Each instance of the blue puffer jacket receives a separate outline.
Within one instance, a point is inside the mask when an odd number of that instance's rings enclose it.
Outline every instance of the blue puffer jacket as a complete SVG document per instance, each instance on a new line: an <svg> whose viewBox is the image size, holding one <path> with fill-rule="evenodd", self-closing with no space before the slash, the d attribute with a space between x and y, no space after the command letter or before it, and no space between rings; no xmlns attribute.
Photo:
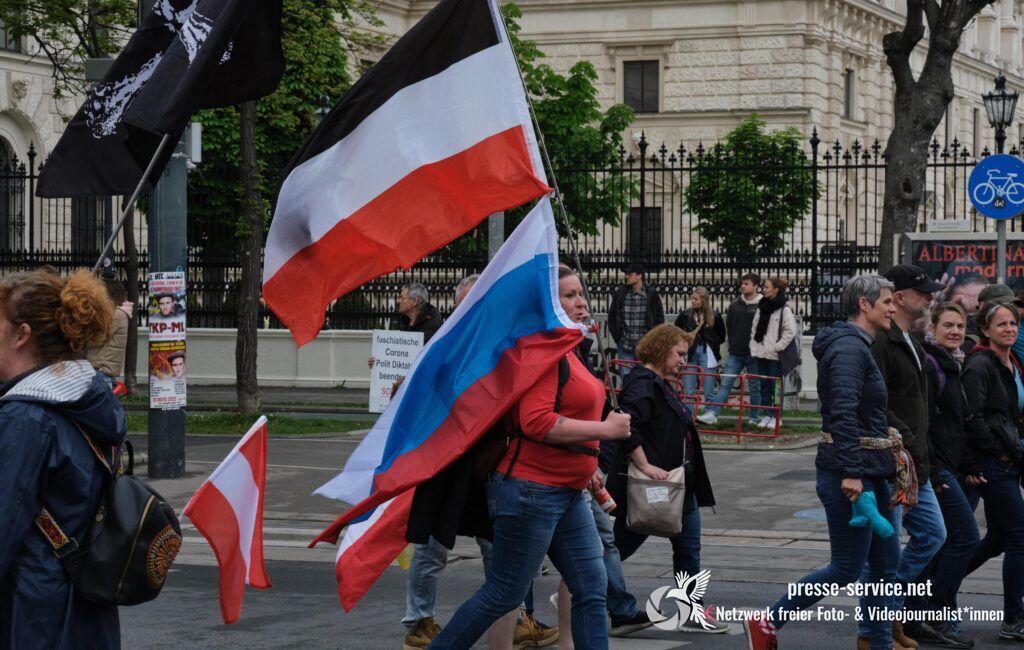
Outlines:
<svg viewBox="0 0 1024 650"><path fill-rule="evenodd" d="M93 603L78 596L48 542L32 521L44 504L67 535L82 540L95 513L104 483L104 471L73 421L79 425L104 449L120 444L126 433L125 413L104 379L85 361L57 363L8 382L0 390L0 582L0 648L35 649L115 649L121 647L117 606Z"/></svg>
<svg viewBox="0 0 1024 650"><path fill-rule="evenodd" d="M812 351L818 362L817 388L819 397L824 431L832 434L833 444L819 443L815 466L823 469L840 472L844 478L892 478L895 471L890 449L866 450L860 447L860 437L887 437L887 391L884 380L871 352L872 337L862 328L847 322L838 322L831 327L821 330L814 339Z"/></svg>

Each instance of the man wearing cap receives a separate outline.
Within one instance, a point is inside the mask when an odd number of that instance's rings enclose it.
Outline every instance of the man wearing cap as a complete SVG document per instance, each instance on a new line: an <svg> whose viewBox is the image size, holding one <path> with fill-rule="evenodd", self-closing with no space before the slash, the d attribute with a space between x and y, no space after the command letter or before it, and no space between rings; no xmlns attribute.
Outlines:
<svg viewBox="0 0 1024 650"><path fill-rule="evenodd" d="M896 576L897 581L906 584L916 582L946 538L946 531L937 499L930 481L930 463L927 438L929 416L926 371L927 360L923 347L910 333L914 322L926 313L935 292L942 290L943 285L930 279L921 267L913 265L897 265L884 274L894 285L893 300L896 310L891 329L878 333L872 346L872 352L885 381L888 393L888 425L898 430L902 437L903 446L909 451L914 461L918 483L918 504L904 513L900 507L896 507L896 519L900 519L910 538L902 553ZM929 639L925 624L907 624L905 633L911 637L917 634ZM906 646L904 634L897 622L894 626L894 641ZM895 597L892 605L897 611L903 609L904 597ZM859 635L867 638L868 632L863 622Z"/></svg>
<svg viewBox="0 0 1024 650"><path fill-rule="evenodd" d="M626 284L614 294L608 317L608 328L617 346L617 358L624 360L636 360L635 347L640 338L655 326L665 322L663 304L656 290L644 282L644 267L638 263L630 263L626 269ZM628 368L622 368L621 375L624 379L628 373Z"/></svg>

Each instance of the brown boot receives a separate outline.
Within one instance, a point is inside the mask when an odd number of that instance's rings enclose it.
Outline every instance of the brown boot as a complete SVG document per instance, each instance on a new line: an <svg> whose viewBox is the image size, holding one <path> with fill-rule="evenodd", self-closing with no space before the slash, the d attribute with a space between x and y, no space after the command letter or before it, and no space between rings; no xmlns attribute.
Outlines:
<svg viewBox="0 0 1024 650"><path fill-rule="evenodd" d="M910 649L918 649L918 642L905 635L902 625L899 621L893 621L892 634L895 647L896 645L896 650L900 650L900 647Z"/></svg>
<svg viewBox="0 0 1024 650"><path fill-rule="evenodd" d="M870 650L870 640L868 637L858 636L857 639L857 650Z"/></svg>

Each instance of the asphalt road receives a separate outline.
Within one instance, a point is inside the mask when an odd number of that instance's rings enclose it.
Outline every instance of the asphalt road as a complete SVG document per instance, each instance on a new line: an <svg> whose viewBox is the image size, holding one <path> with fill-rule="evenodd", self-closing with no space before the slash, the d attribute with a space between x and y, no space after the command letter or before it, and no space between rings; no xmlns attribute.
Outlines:
<svg viewBox="0 0 1024 650"><path fill-rule="evenodd" d="M318 439L274 439L270 440L265 530L266 556L273 589L248 591L241 622L227 627L219 619L217 573L212 552L195 530L185 523L185 543L163 594L152 603L121 610L123 643L126 648L400 648L403 632L399 622L404 612L405 572L393 565L351 614L339 607L333 573L334 546L306 549L307 542L341 510L341 504L310 495L313 489L335 474L359 440L353 436ZM825 526L813 488L813 449L784 452L713 451L706 454L719 507L703 511L702 566L712 571L708 600L721 608L762 608L773 602L791 582L828 561ZM827 611L846 612L846 622L814 620L791 624L782 632L782 648L830 648L855 647L854 600L840 597L821 601ZM436 618L442 623L482 584L482 568L475 545L469 540L456 546L440 584ZM231 438L189 437L187 477L151 482L178 509L235 443ZM666 540L651 540L624 565L628 585L640 601L645 601L653 590L671 581L671 552ZM712 648L746 648L739 626L735 625L728 635L713 636L651 630L611 642L613 648L648 648L663 650L691 645ZM993 560L965 582L960 604L982 611L1001 610L1001 560ZM997 623L967 620L963 629L977 639L977 648L1014 647L996 639ZM556 618L545 598L558 586L555 574L539 578L536 586L539 619L551 623ZM145 448L145 438L140 438L136 447Z"/></svg>

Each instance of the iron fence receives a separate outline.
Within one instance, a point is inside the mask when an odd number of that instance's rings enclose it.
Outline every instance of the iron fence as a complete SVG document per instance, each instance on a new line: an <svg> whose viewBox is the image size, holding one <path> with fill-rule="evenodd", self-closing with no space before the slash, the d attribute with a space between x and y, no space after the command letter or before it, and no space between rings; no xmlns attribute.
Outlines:
<svg viewBox="0 0 1024 650"><path fill-rule="evenodd" d="M717 309L724 310L736 293L739 275L748 271L787 278L791 303L811 330L835 317L840 287L850 275L877 268L884 185L885 154L881 144L823 142L814 131L801 151L782 162L731 155L728 165L717 165L722 195L734 190L735 179L754 167L771 169L773 177L783 184L800 174L809 174L815 181L814 199L775 252L754 257L727 253L697 232L700 217L689 207L685 191L697 173L707 173L709 157L722 154L718 145L652 146L643 136L618 152L578 152L556 162L555 173L578 203L568 209L584 219L592 209L606 215L610 203L617 218L598 222L593 233L575 236L589 281L595 312L606 311L614 292L624 281L623 267L639 260L648 268L648 281L660 291L669 315L686 309L694 287L706 286ZM0 166L0 273L48 264L62 271L93 264L122 207L124 196L93 199L40 199L33 195L41 165L30 147L27 161ZM394 300L403 284L414 281L427 286L434 304L445 314L453 307L455 283L463 276L482 271L486 263L486 223L408 269L374 280L329 306L323 327L335 329L382 328L393 316ZM239 210L217 197L226 207L221 218L190 222L188 284L190 327L234 327L240 267L233 221ZM977 232L992 231L991 223L972 209L966 193L968 175L978 158L955 140L947 146L932 143L918 230L930 219L969 219ZM139 250L141 296L145 294L147 226L144 200L138 207L133 233ZM204 192L189 188L190 211L207 215ZM125 260L123 234L114 248L113 267L123 275ZM196 173L237 175L238 169L201 169ZM263 325L282 327L273 314L264 308ZM566 252L569 243L562 234L561 249Z"/></svg>

